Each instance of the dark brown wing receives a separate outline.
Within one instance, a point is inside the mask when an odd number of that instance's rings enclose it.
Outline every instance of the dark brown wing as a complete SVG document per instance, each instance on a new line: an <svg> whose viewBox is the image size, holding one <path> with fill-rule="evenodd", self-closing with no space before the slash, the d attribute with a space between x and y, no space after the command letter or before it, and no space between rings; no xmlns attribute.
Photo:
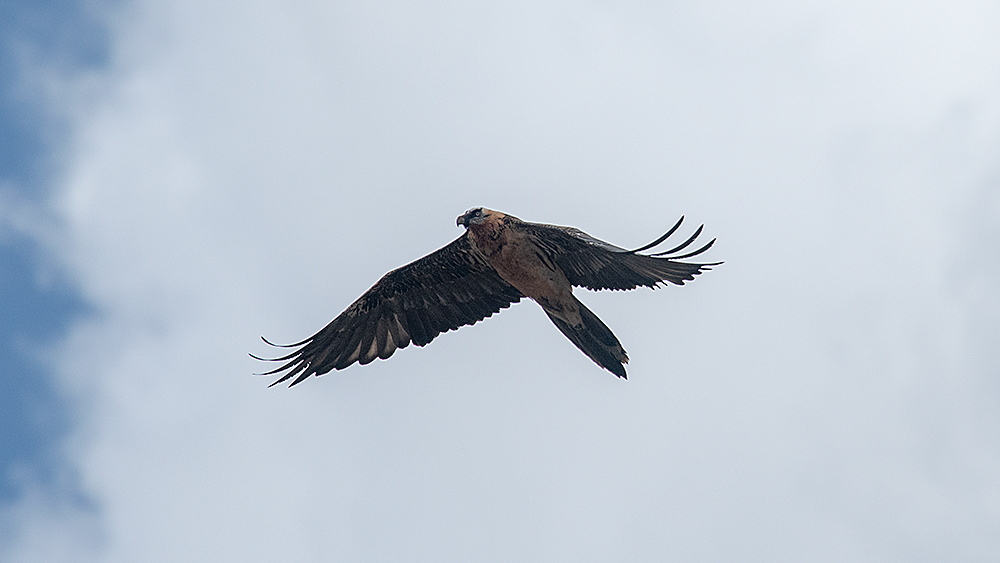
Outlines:
<svg viewBox="0 0 1000 563"><path fill-rule="evenodd" d="M670 231L652 243L630 251L592 237L576 228L525 222L520 225L534 241L564 272L571 284L593 290L627 290L642 286L654 288L660 283L665 282L682 285L703 271L722 263L689 263L676 261L703 253L715 243L714 239L695 251L684 254L678 254L691 245L702 232L703 226L683 243L669 250L648 255L638 254L662 243L679 228L684 218L682 217Z"/></svg>
<svg viewBox="0 0 1000 563"><path fill-rule="evenodd" d="M289 386L294 386L312 375L321 375L333 369L343 369L357 362L365 365L377 358L387 359L398 348L405 348L411 341L418 346L425 346L440 333L475 323L521 300L522 294L501 278L469 244L466 233L450 244L416 261L388 273L343 312L320 331L307 339L286 347L298 347L293 353L267 361L286 361L284 365L261 375L269 375L289 370L271 385L295 378Z"/></svg>

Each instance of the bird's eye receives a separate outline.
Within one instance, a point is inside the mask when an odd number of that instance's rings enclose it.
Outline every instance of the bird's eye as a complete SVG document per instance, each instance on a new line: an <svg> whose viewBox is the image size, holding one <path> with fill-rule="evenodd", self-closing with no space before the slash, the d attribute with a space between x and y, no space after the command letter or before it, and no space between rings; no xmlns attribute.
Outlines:
<svg viewBox="0 0 1000 563"><path fill-rule="evenodd" d="M481 209L477 209L474 213L475 216L478 217L482 215L482 211Z"/></svg>

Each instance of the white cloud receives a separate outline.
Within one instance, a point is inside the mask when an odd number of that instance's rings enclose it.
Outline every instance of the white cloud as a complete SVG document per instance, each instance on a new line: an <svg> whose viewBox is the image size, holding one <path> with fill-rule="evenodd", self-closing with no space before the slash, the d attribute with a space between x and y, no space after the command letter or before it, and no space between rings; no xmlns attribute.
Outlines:
<svg viewBox="0 0 1000 563"><path fill-rule="evenodd" d="M747 7L727 2L685 7L537 4L354 6L260 1L243 6L180 1L121 26L120 63L106 102L81 114L70 174L55 206L68 225L63 257L102 314L77 328L58 360L64 384L79 398L84 421L69 449L99 510L86 551L99 560L687 560L990 560L998 554L1000 440L992 352L968 327L997 322L974 305L997 280L997 268L981 270L964 291L952 289L963 274L951 257L968 243L969 202L994 189L997 119L994 8L970 2L908 9L902 4ZM581 296L616 332L633 358L628 382L615 381L572 347L531 302L383 361L284 389L267 389L248 353L265 351L256 336L293 341L319 328L384 273L456 238L455 215L480 203L532 220L570 224L625 247L650 241L683 213L720 240L711 257L728 262L686 288ZM49 522L28 499L18 557L52 560L29 540ZM977 218L988 231L996 216Z"/></svg>

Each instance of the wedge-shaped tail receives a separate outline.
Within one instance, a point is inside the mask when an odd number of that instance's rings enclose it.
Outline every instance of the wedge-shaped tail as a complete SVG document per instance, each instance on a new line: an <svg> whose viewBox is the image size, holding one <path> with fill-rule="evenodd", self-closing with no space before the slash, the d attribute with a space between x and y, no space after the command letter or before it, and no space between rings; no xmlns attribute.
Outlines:
<svg viewBox="0 0 1000 563"><path fill-rule="evenodd" d="M628 357L617 338L612 332L599 318L574 296L573 298L578 306L582 320L582 324L575 327L546 310L546 313L559 330L575 345L596 363L621 378L628 378L623 364L628 363Z"/></svg>

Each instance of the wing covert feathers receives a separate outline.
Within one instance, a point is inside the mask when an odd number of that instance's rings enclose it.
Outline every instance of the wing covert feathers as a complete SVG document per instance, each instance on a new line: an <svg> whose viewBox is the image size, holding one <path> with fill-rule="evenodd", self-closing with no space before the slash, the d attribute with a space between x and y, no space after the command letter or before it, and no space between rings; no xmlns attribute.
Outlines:
<svg viewBox="0 0 1000 563"><path fill-rule="evenodd" d="M438 334L480 321L520 300L521 293L501 278L469 244L466 233L450 244L427 256L388 273L328 325L306 340L288 346L296 349L290 353L268 361L286 362L279 367L260 375L284 373L272 385L291 380L291 387L313 375L321 375L335 369L343 369L356 362L367 364L376 358L387 359L397 349L413 344L423 346L432 341Z"/></svg>
<svg viewBox="0 0 1000 563"><path fill-rule="evenodd" d="M664 235L647 245L630 251L595 238L575 228L535 223L524 223L538 247L547 252L563 271L572 285L593 290L629 290L641 286L655 288L662 283L681 285L721 262L707 263L690 263L677 261L702 254L714 244L715 238L694 251L681 255L675 254L690 246L702 232L703 226L681 244L669 250L652 254L639 254L663 243L680 227L682 218Z"/></svg>

